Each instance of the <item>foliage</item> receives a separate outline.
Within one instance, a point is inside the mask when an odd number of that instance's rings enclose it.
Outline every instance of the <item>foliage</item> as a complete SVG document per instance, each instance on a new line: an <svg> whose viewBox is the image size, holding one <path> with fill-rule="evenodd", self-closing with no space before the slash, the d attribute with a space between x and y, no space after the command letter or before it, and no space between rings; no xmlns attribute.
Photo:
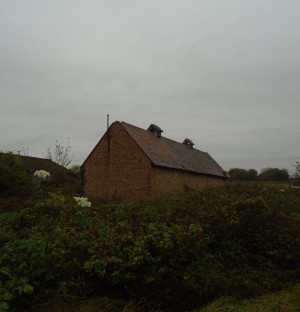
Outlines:
<svg viewBox="0 0 300 312"><path fill-rule="evenodd" d="M81 207L75 204L73 198L67 198L58 193L52 193L17 212L0 216L0 300L3 310L9 306L13 310L23 309L50 295L73 297L113 296L127 302L132 298L143 302L142 310L153 311L161 309L176 311L189 311L222 296L235 296L239 298L248 298L283 288L300 280L299 264L300 260L300 196L291 188L282 193L278 187L263 188L259 186L235 185L196 192L189 191L174 198L145 202L93 205L89 207Z"/></svg>
<svg viewBox="0 0 300 312"><path fill-rule="evenodd" d="M252 181L256 180L258 174L256 170L254 169L249 169L249 170L237 168L233 168L228 171L228 172L232 180L239 181Z"/></svg>
<svg viewBox="0 0 300 312"><path fill-rule="evenodd" d="M55 145L51 150L51 147L50 146L47 150L47 158L48 158L61 165L67 168L70 165L74 158L74 154L71 154L71 150L70 141L68 137L68 142L67 146L63 146L59 144L57 140L56 140Z"/></svg>
<svg viewBox="0 0 300 312"><path fill-rule="evenodd" d="M22 169L21 164L21 160L19 156L11 153L8 153L0 155L0 195L22 195L32 193L32 189L33 190L30 178L26 174L26 172Z"/></svg>
<svg viewBox="0 0 300 312"><path fill-rule="evenodd" d="M300 163L297 161L295 165L294 164L295 172L294 177L298 180L300 180Z"/></svg>
<svg viewBox="0 0 300 312"><path fill-rule="evenodd" d="M81 195L82 190L80 174L74 172L70 170L64 170L66 171L56 172L51 175L51 180L47 179L41 183L41 188L46 192L59 192L67 196Z"/></svg>
<svg viewBox="0 0 300 312"><path fill-rule="evenodd" d="M287 169L270 168L266 168L265 170L264 168L258 177L258 180L265 181L288 181L289 179L289 174Z"/></svg>
<svg viewBox="0 0 300 312"><path fill-rule="evenodd" d="M80 168L81 166L77 164L73 165L70 167L70 170L77 174L81 173L80 172Z"/></svg>
<svg viewBox="0 0 300 312"><path fill-rule="evenodd" d="M257 179L258 173L255 169L249 169L247 175L248 181L253 181Z"/></svg>

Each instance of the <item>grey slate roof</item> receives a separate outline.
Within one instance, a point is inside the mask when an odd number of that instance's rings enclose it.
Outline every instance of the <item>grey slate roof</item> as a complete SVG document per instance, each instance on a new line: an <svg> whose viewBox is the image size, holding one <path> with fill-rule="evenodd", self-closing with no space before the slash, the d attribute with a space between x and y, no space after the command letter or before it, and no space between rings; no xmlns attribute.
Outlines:
<svg viewBox="0 0 300 312"><path fill-rule="evenodd" d="M121 121L120 123L132 138L151 161L154 165L169 168L176 169L201 174L211 175L225 178L229 177L221 167L208 153L200 151L185 144L163 137L158 137L152 132L129 124Z"/></svg>

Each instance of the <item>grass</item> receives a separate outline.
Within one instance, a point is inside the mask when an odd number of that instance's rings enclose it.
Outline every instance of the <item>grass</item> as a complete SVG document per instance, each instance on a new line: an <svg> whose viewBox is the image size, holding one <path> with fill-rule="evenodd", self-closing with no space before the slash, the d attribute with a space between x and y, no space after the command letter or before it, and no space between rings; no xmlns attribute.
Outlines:
<svg viewBox="0 0 300 312"><path fill-rule="evenodd" d="M245 300L239 300L232 298L222 298L213 302L207 306L193 311L194 312L295 312L300 311L300 285L288 290L276 293L267 294L253 299ZM146 311L144 306L133 300L126 304L111 299L107 297L90 299L81 301L72 301L62 297L58 297L52 299L49 301L35 307L34 312L105 312L135 312Z"/></svg>
<svg viewBox="0 0 300 312"><path fill-rule="evenodd" d="M248 300L239 301L235 299L223 298L216 301L203 308L193 312L293 312L300 311L300 284L290 290L277 293L273 293L264 295L260 297Z"/></svg>
<svg viewBox="0 0 300 312"><path fill-rule="evenodd" d="M39 305L37 305L33 308L32 312L135 312L146 311L141 308L142 303L138 301L131 300L127 303L122 302L116 299L112 299L108 297L102 297L84 300L72 299L63 296L53 298Z"/></svg>

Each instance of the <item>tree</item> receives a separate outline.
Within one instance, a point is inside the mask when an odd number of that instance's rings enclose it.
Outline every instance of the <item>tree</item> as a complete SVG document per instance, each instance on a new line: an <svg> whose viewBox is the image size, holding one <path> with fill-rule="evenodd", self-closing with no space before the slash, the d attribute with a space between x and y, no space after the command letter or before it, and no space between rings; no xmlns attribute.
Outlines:
<svg viewBox="0 0 300 312"><path fill-rule="evenodd" d="M294 177L297 179L300 179L300 163L297 161L295 165L293 165L295 169Z"/></svg>
<svg viewBox="0 0 300 312"><path fill-rule="evenodd" d="M249 170L237 168L233 168L228 171L228 172L231 177L232 180L241 181L252 181L256 180L258 174L256 170L254 169L249 169Z"/></svg>
<svg viewBox="0 0 300 312"><path fill-rule="evenodd" d="M255 169L249 169L247 175L247 180L250 181L255 181L257 179L258 173Z"/></svg>
<svg viewBox="0 0 300 312"><path fill-rule="evenodd" d="M262 171L258 177L258 180L265 181L285 181L289 180L289 174L287 169L269 168L265 168L267 169L262 169Z"/></svg>
<svg viewBox="0 0 300 312"><path fill-rule="evenodd" d="M71 154L71 151L70 140L68 137L68 143L66 147L63 146L59 144L57 140L56 141L55 146L54 146L51 151L51 147L48 148L47 153L47 158L48 158L61 165L67 168L70 165L74 158L74 154Z"/></svg>
<svg viewBox="0 0 300 312"><path fill-rule="evenodd" d="M17 155L12 154L14 153L6 153L1 155L0 160L0 194L7 195L20 195L29 194L32 190L32 184L30 178L26 174L26 172L22 169L21 162L21 158Z"/></svg>
<svg viewBox="0 0 300 312"><path fill-rule="evenodd" d="M72 171L77 174L78 172L79 174L81 166L77 164L75 164L71 166L70 169Z"/></svg>
<svg viewBox="0 0 300 312"><path fill-rule="evenodd" d="M241 181L246 181L247 179L247 171L246 169L234 168L233 168L228 171L228 172L232 180Z"/></svg>

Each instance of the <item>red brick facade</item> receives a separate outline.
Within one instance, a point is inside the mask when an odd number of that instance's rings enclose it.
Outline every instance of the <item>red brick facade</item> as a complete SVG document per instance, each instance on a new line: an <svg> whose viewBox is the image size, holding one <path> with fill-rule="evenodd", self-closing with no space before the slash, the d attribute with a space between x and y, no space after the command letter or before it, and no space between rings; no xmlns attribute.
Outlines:
<svg viewBox="0 0 300 312"><path fill-rule="evenodd" d="M151 163L133 140L120 124L116 124L109 129L84 164L84 194L91 200L108 200L131 199L140 199L148 197L149 187L149 181L148 177L151 170Z"/></svg>
<svg viewBox="0 0 300 312"><path fill-rule="evenodd" d="M152 193L154 197L160 197L166 194L170 194L183 191L188 188L196 190L199 190L209 186L216 186L224 184L225 180L215 177L204 175L195 174L177 170L174 170L166 168L154 167L152 171L151 179Z"/></svg>
<svg viewBox="0 0 300 312"><path fill-rule="evenodd" d="M151 161L144 152L120 123L115 122L108 130L83 164L84 174L83 185L84 195L93 201L128 200L134 200L161 197L162 196L184 190L187 187L198 189L212 185L218 185L224 183L225 179L211 176L185 172L181 170L174 170L153 165Z"/></svg>

